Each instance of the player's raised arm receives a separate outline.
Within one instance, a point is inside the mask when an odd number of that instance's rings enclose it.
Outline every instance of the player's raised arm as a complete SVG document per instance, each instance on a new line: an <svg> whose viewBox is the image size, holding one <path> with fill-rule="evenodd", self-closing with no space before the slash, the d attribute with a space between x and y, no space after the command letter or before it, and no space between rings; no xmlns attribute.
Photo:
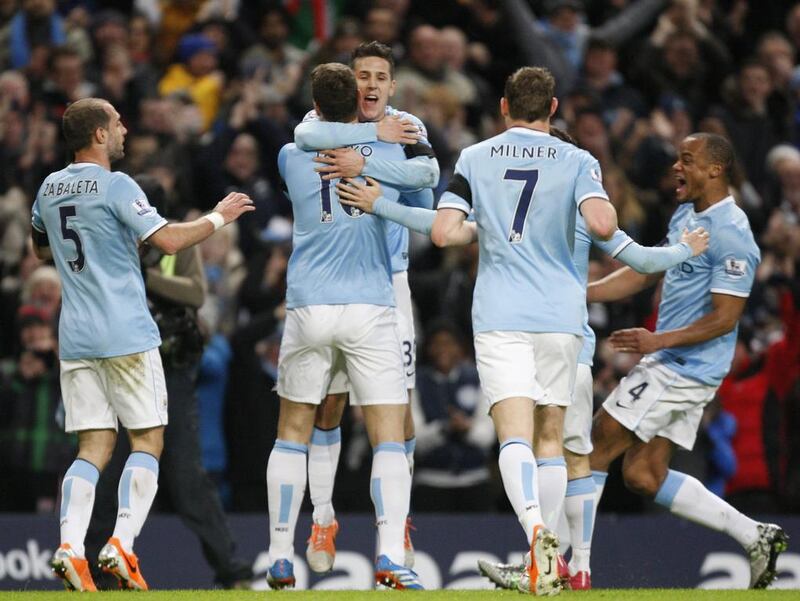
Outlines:
<svg viewBox="0 0 800 601"><path fill-rule="evenodd" d="M656 284L661 278L664 273L646 274L639 273L628 267L624 267L595 282L590 283L587 287L587 302L614 302L628 297Z"/></svg>
<svg viewBox="0 0 800 601"><path fill-rule="evenodd" d="M647 274L659 273L702 253L708 248L709 234L700 226L691 232L685 231L678 243L670 246L646 247L637 243L621 230L617 230L611 240L595 242L603 251L640 273Z"/></svg>
<svg viewBox="0 0 800 601"><path fill-rule="evenodd" d="M337 184L337 194L341 203L384 218L404 226L416 232L426 235L430 235L436 212L428 208L406 206L389 200L382 196L379 183L370 177L366 177L366 185L351 178ZM430 189L425 191L430 193Z"/></svg>
<svg viewBox="0 0 800 601"><path fill-rule="evenodd" d="M617 230L617 218L616 211L610 202L607 194L602 185L602 172L598 162L590 153L583 151L575 182L575 200L586 224L588 232L593 238L601 240L609 240Z"/></svg>
<svg viewBox="0 0 800 601"><path fill-rule="evenodd" d="M233 192L220 201L212 212L190 222L166 224L146 238L146 242L154 246L166 254L171 255L183 249L203 241L217 230L235 220L244 213L255 210L252 200L245 194Z"/></svg>
<svg viewBox="0 0 800 601"><path fill-rule="evenodd" d="M388 116L377 122L351 123L338 123L322 121L316 118L316 112L312 112L294 129L294 139L297 146L304 151L328 149L359 144L373 143L379 141L412 145L417 143L420 138L419 128L413 121L393 116Z"/></svg>
<svg viewBox="0 0 800 601"><path fill-rule="evenodd" d="M611 203L606 199L599 197L589 197L580 204L580 210L589 232L592 237L601 240L609 240L617 229L617 218L616 211Z"/></svg>

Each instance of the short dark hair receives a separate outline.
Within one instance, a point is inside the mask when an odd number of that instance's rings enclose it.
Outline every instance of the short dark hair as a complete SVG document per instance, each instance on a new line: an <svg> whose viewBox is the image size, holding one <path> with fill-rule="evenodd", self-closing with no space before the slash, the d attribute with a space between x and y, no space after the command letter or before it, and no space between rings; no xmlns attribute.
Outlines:
<svg viewBox="0 0 800 601"><path fill-rule="evenodd" d="M729 140L719 134L709 133L694 133L687 137L706 141L704 148L708 162L719 164L723 167L723 171L726 181L730 182L734 174L735 156L735 152L733 147Z"/></svg>
<svg viewBox="0 0 800 601"><path fill-rule="evenodd" d="M357 115L358 95L356 81L352 70L342 63L325 63L314 68L311 74L311 87L313 100L317 104L322 115L327 121L346 122L353 120Z"/></svg>
<svg viewBox="0 0 800 601"><path fill-rule="evenodd" d="M577 141L566 131L559 128L555 126L550 126L550 135L562 141L573 145L578 146Z"/></svg>
<svg viewBox="0 0 800 601"><path fill-rule="evenodd" d="M350 64L354 69L356 59L371 57L375 57L383 59L387 61L389 65L390 76L394 78L395 63L392 50L389 46L377 41L365 42L360 44L352 51Z"/></svg>
<svg viewBox="0 0 800 601"><path fill-rule="evenodd" d="M64 113L62 120L62 130L68 151L73 153L89 146L95 131L99 128L109 129L110 116L105 107L109 102L99 98L83 98L69 105Z"/></svg>
<svg viewBox="0 0 800 601"><path fill-rule="evenodd" d="M523 67L514 72L506 81L504 95L508 104L509 114L512 119L530 122L549 118L551 105L555 90L555 81L553 76L547 68L537 67Z"/></svg>

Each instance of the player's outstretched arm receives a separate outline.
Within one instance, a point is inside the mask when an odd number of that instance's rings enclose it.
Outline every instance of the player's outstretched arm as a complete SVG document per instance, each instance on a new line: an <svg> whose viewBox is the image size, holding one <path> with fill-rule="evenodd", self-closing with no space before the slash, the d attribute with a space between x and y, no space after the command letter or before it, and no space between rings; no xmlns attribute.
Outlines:
<svg viewBox="0 0 800 601"><path fill-rule="evenodd" d="M256 210L248 195L236 192L232 192L216 205L214 211L191 222L167 224L147 238L146 242L154 246L166 254L172 255L183 249L198 243L206 239L218 229L237 219L244 213Z"/></svg>
<svg viewBox="0 0 800 601"><path fill-rule="evenodd" d="M356 123L344 123L321 121L317 119L308 119L299 124L294 131L295 144L302 150L307 151L328 149L359 144L365 144L380 141L390 143L415 144L420 140L419 127L409 120L392 116L388 116L378 122Z"/></svg>
<svg viewBox="0 0 800 601"><path fill-rule="evenodd" d="M430 209L405 206L389 200L382 196L379 182L367 176L366 184L350 179L337 184L337 194L341 203L381 217L397 223L419 233L430 235L436 212Z"/></svg>
<svg viewBox="0 0 800 601"><path fill-rule="evenodd" d="M591 283L587 286L587 302L614 302L631 296L657 283L662 278L662 273L650 274L639 273L628 267L624 267L595 282Z"/></svg>
<svg viewBox="0 0 800 601"><path fill-rule="evenodd" d="M678 329L655 333L643 328L635 328L620 330L611 334L610 341L616 351L646 354L655 352L662 349L703 343L728 333L734 329L744 309L747 298L726 294L720 294L712 293L712 311L690 324Z"/></svg>
<svg viewBox="0 0 800 601"><path fill-rule="evenodd" d="M329 180L340 178L350 178L362 175L368 175L384 183L400 189L411 190L434 187L438 183L439 175L438 162L432 154L426 151L430 148L421 146L423 154L404 160L392 160L371 158L367 160L357 151L351 148L326 149L319 151L319 155L313 160L321 165L315 169L322 175L322 179Z"/></svg>
<svg viewBox="0 0 800 601"><path fill-rule="evenodd" d="M619 252L615 258L629 266L638 272L646 274L660 273L706 251L709 243L709 234L702 228L698 228L691 232L684 231L680 242L674 245L662 247L644 247L632 241Z"/></svg>
<svg viewBox="0 0 800 601"><path fill-rule="evenodd" d="M618 228L616 211L613 206L607 199L599 197L591 197L581 202L579 209L583 217L590 235L594 238L601 240L609 240L614 234Z"/></svg>
<svg viewBox="0 0 800 601"><path fill-rule="evenodd" d="M467 245L477 240L477 228L475 222L466 222L467 214L460 209L448 208L437 209L431 232L431 239L436 246L441 247Z"/></svg>

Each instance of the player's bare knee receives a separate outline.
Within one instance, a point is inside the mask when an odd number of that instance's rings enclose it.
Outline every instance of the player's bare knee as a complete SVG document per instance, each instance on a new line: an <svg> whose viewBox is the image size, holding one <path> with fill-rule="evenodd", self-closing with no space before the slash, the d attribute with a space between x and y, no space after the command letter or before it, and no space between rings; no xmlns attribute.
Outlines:
<svg viewBox="0 0 800 601"><path fill-rule="evenodd" d="M103 470L110 460L115 447L117 434L115 430L98 430L82 431L78 433L79 447L78 458L86 461L94 465L99 471Z"/></svg>
<svg viewBox="0 0 800 601"><path fill-rule="evenodd" d="M317 409L314 423L315 427L324 430L334 429L340 425L347 400L347 394L331 394L326 397Z"/></svg>
<svg viewBox="0 0 800 601"><path fill-rule="evenodd" d="M409 391L409 403L406 407L405 413L404 428L404 436L405 440L409 440L415 437L415 426L413 418L413 414L411 410L411 391Z"/></svg>
<svg viewBox="0 0 800 601"><path fill-rule="evenodd" d="M405 439L404 436L404 417L405 405L371 405L362 407L364 415L366 428L371 446L375 447L377 445L384 442L394 442L403 443Z"/></svg>
<svg viewBox="0 0 800 601"><path fill-rule="evenodd" d="M650 497L655 497L661 484L661 480L655 472L640 466L623 466L623 472L624 484L628 490L641 496Z"/></svg>
<svg viewBox="0 0 800 601"><path fill-rule="evenodd" d="M163 450L164 440L164 426L159 427L139 430L131 430L128 432L132 451L147 453L159 459Z"/></svg>

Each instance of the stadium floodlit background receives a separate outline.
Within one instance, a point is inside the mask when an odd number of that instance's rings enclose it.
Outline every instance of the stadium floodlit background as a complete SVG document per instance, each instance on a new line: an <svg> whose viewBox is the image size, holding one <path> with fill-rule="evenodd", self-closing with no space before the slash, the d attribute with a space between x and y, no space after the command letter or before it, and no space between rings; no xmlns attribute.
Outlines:
<svg viewBox="0 0 800 601"><path fill-rule="evenodd" d="M658 244L675 207L671 169L678 141L694 130L722 133L733 141L737 154L734 198L748 214L763 256L742 325L732 371L706 412L696 449L679 453L674 461L747 514L770 514L800 536L800 447L800 150L800 4L779 0L292 0L273 2L254 0L1 0L0 16L0 512L0 588L53 588L44 560L57 543L57 498L60 478L74 456L76 440L63 434L56 355L60 288L55 270L35 259L29 244L31 202L44 176L66 163L58 124L68 102L97 95L114 103L128 128L125 158L116 169L153 176L164 188L161 212L178 220L209 209L231 189L248 193L258 208L200 245L208 291L199 312L201 336L165 335L181 365L198 366L197 396L203 464L223 499L240 555L263 576L266 544L265 463L276 433L278 403L274 391L288 256L291 250L291 208L281 190L275 157L311 104L308 74L319 62L342 61L359 42L376 39L393 47L397 59L395 107L423 118L442 170L437 195L446 187L460 150L503 129L497 106L506 76L526 64L547 65L558 79L559 124L598 159L622 228L644 245ZM495 469L496 444L483 405L472 356L470 310L478 247L439 250L423 237L412 236L410 282L416 305L418 352L417 456L413 500L422 578L440 586L477 586L474 556L483 551L506 561L521 539ZM600 510L636 517L602 518L598 526L595 583L613 587L624 563L644 560L628 585L737 586L748 567L724 538L666 516L624 489L616 470L609 479ZM348 410L343 425L343 444L334 502L343 519L343 547L360 551L339 555L345 565L339 586L368 584L370 548L369 447L358 411ZM172 516L174 501L163 483L138 551L156 586L211 586L214 576L201 559L198 541ZM601 402L639 357L613 353L604 340L616 328L656 324L657 289L627 302L590 306L590 321L599 336L594 368L596 403ZM800 586L800 558L789 551L782 567L780 586ZM597 254L590 265L591 280L615 270L615 261ZM476 513L469 518L434 519L425 512ZM164 569L173 561L194 562L191 569ZM670 560L670 580L657 572ZM656 551L653 536L666 547Z"/></svg>

